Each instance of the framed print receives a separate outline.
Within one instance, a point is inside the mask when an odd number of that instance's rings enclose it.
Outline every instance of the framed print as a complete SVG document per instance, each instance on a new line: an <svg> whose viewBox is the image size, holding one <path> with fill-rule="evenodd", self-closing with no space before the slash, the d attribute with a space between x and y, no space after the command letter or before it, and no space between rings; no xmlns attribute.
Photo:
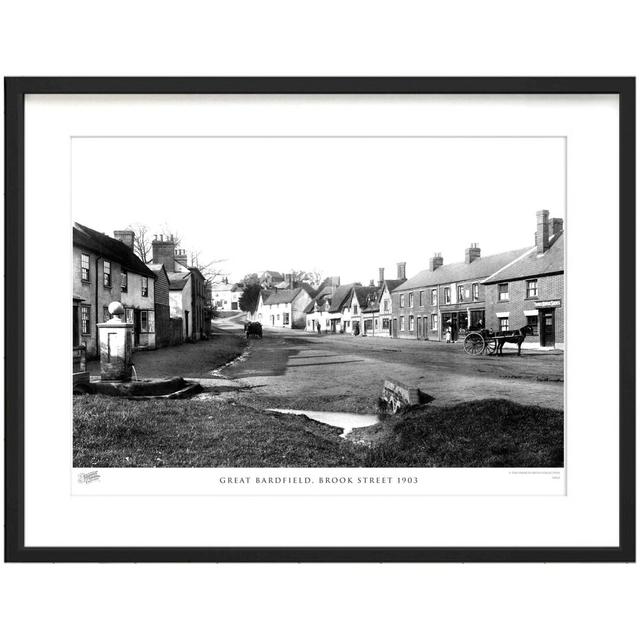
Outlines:
<svg viewBox="0 0 640 640"><path fill-rule="evenodd" d="M633 78L9 78L5 80L6 236L6 558L10 561L440 562L635 561L635 82Z"/></svg>

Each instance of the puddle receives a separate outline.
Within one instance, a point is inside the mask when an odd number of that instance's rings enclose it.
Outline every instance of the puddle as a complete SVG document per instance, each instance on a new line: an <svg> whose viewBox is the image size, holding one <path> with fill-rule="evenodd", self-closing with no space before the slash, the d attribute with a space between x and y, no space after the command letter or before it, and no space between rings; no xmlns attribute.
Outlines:
<svg viewBox="0 0 640 640"><path fill-rule="evenodd" d="M360 414L341 412L314 411L287 409L269 409L269 411L287 414L303 415L314 421L344 429L340 437L345 437L355 428L371 426L376 424L380 421L380 417L375 414Z"/></svg>

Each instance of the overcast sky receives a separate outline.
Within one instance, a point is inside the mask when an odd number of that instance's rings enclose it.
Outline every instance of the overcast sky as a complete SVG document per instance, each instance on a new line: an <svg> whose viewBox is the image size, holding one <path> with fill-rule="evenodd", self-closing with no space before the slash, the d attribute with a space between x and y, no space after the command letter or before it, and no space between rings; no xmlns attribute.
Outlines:
<svg viewBox="0 0 640 640"><path fill-rule="evenodd" d="M318 270L325 275L340 275L343 282L377 280L379 267L386 267L386 277L395 277L397 261L406 261L408 277L425 268L432 253L441 252L446 263L463 260L465 247L478 242L484 255L532 245L536 210L549 209L552 216L565 218L565 155L563 138L74 138L72 150L72 219L108 234L141 221L154 233L173 230L182 236L182 249L200 251L204 260L223 259L221 266L233 281L247 273L267 270Z"/></svg>

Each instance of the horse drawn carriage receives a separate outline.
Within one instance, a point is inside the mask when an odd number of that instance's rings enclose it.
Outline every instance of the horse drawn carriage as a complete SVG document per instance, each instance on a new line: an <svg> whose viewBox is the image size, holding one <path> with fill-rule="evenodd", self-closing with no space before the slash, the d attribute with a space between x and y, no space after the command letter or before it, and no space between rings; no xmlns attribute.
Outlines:
<svg viewBox="0 0 640 640"><path fill-rule="evenodd" d="M486 329L472 331L467 334L464 343L464 349L467 354L472 355L479 355L483 354L492 355L502 355L503 348L505 343L513 343L517 345L518 349L517 355L521 356L521 346L527 335L531 334L533 329L528 325L517 330L509 331L500 331L496 332Z"/></svg>
<svg viewBox="0 0 640 640"><path fill-rule="evenodd" d="M262 324L259 322L246 322L245 325L245 333L247 340L251 337L262 338Z"/></svg>

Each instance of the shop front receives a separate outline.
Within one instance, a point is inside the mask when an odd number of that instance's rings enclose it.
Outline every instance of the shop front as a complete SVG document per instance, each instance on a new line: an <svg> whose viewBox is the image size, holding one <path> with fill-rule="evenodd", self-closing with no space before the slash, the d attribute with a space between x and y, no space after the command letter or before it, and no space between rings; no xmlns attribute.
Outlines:
<svg viewBox="0 0 640 640"><path fill-rule="evenodd" d="M446 333L451 329L452 339L455 341L466 336L471 331L477 331L486 328L485 319L485 309L466 309L464 310L450 311L441 313L441 340L445 340Z"/></svg>

